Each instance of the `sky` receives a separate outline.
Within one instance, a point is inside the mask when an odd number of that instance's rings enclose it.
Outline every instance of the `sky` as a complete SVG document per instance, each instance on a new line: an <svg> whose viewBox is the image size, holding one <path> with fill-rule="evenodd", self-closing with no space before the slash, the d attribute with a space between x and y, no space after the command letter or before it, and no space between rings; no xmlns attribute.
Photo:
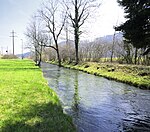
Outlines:
<svg viewBox="0 0 150 132"><path fill-rule="evenodd" d="M8 50L8 53L12 53L12 47L13 49L12 42L12 35L11 33L13 29L15 32L15 54L21 54L22 52L22 41L25 48L26 42L26 38L24 34L28 25L30 21L31 16L35 14L38 9L39 9L41 4L44 0L0 0L0 53L6 54L6 50ZM118 6L118 3L114 0L102 0L101 5L97 10L94 16L90 21L89 19L86 25L86 32L83 39L89 40L88 39L92 40L99 37L113 34L114 32L113 26L118 25L124 22L125 21L124 16L124 12L122 8ZM27 52L28 50L24 48L24 52Z"/></svg>

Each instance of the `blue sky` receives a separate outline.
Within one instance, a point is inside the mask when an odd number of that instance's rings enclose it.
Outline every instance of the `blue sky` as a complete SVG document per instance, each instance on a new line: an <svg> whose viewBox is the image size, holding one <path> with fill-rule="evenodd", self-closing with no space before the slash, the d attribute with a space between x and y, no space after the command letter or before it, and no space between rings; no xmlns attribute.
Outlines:
<svg viewBox="0 0 150 132"><path fill-rule="evenodd" d="M40 4L41 4L43 0L0 0L0 51L1 53L3 48L3 52L4 54L8 46L8 52L12 52L12 44L11 35L12 30L13 30L17 33L14 35L18 36L15 39L15 54L20 53L21 53L21 46L22 44L21 39L23 39L24 43L26 42L24 34L26 30L26 27L28 24L32 15L40 8ZM118 20L118 24L124 22L123 13L123 9L121 9L116 1L117 0L102 0L102 4L98 10L96 14L96 18L95 18L88 24L87 25L88 29L87 30L88 34L85 35L84 39L89 38L89 36L93 39L102 36L106 35L113 34L114 30L113 31L113 26L116 25L116 21ZM91 23L95 23L93 24L95 25L91 24Z"/></svg>
<svg viewBox="0 0 150 132"><path fill-rule="evenodd" d="M11 52L12 52L12 38L8 36L11 36L11 33L13 29L16 33L15 35L18 37L15 37L15 53L21 53L21 48L22 42L21 40L22 38L25 43L25 38L24 33L26 29L26 27L29 22L30 18L39 7L41 2L41 0L0 0L0 37L0 50L2 53L2 49L3 47L3 52L4 54L8 46L8 51Z"/></svg>

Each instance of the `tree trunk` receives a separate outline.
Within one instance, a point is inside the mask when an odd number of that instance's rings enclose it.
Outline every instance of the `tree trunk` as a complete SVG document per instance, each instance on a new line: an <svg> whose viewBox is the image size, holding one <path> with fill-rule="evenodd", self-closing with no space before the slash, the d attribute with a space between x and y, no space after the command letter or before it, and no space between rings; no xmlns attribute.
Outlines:
<svg viewBox="0 0 150 132"><path fill-rule="evenodd" d="M111 64L113 60L114 51L115 39L116 32L115 30L113 37L113 41L112 45L111 49L112 47L111 52Z"/></svg>
<svg viewBox="0 0 150 132"><path fill-rule="evenodd" d="M77 65L79 62L78 49L79 39L78 30L75 30L75 48L76 60L75 59Z"/></svg>
<svg viewBox="0 0 150 132"><path fill-rule="evenodd" d="M57 50L57 54L58 62L59 66L61 66L61 59L59 54L59 50Z"/></svg>
<svg viewBox="0 0 150 132"><path fill-rule="evenodd" d="M136 47L135 52L134 63L136 66L137 62L137 55L138 49Z"/></svg>
<svg viewBox="0 0 150 132"><path fill-rule="evenodd" d="M38 66L41 67L42 55L41 53L39 56Z"/></svg>
<svg viewBox="0 0 150 132"><path fill-rule="evenodd" d="M75 38L75 47L76 61L76 66L79 62L78 50L79 38L79 23L78 16L79 18L78 6L78 2L79 1L75 0L75 18L74 23L75 21L75 27L73 28L75 28L74 32Z"/></svg>
<svg viewBox="0 0 150 132"><path fill-rule="evenodd" d="M37 64L38 59L38 55L36 47L35 48L35 63Z"/></svg>
<svg viewBox="0 0 150 132"><path fill-rule="evenodd" d="M112 64L113 60L113 57L114 51L112 46L111 56L111 60L110 60Z"/></svg>
<svg viewBox="0 0 150 132"><path fill-rule="evenodd" d="M58 44L56 40L55 41L56 47L57 57L59 66L61 66L61 58L60 57Z"/></svg>

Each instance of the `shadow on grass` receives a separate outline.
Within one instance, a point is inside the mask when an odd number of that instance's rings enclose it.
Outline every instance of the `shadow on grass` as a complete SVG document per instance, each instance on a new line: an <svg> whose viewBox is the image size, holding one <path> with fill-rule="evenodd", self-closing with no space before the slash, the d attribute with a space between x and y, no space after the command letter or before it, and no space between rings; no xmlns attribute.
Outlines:
<svg viewBox="0 0 150 132"><path fill-rule="evenodd" d="M74 132L75 130L75 128L72 122L71 118L64 114L63 113L61 107L50 103L46 104L39 104L30 106L30 108L28 108L19 112L8 120L7 120L3 123L5 124L2 128L2 132Z"/></svg>

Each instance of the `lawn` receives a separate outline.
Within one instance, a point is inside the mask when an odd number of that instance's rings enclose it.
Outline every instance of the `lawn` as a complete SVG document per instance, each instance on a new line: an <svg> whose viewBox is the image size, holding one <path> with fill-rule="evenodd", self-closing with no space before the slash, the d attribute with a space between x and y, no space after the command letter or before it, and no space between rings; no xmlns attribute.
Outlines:
<svg viewBox="0 0 150 132"><path fill-rule="evenodd" d="M58 97L54 91L48 87L47 82L43 77L41 70L38 67L34 66L34 62L27 60L0 60L0 131L5 132L60 132L58 131L65 132L70 132L75 131L74 125L72 124L72 120L70 117L63 113Z"/></svg>

